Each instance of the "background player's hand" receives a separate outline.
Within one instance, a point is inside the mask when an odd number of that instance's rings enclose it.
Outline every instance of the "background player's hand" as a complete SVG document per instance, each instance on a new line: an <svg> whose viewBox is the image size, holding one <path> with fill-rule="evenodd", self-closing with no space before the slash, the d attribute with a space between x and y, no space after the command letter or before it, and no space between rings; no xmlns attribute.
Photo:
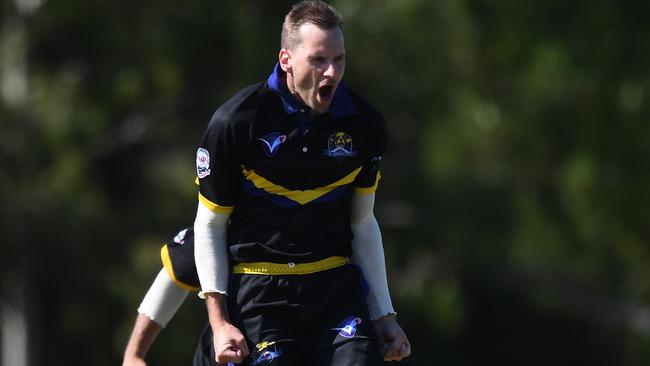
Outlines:
<svg viewBox="0 0 650 366"><path fill-rule="evenodd" d="M380 349L385 361L399 361L407 357L411 354L411 349L410 344L404 332L398 323L394 314L390 314L373 321L379 342Z"/></svg>
<svg viewBox="0 0 650 366"><path fill-rule="evenodd" d="M218 363L224 363L232 362L237 364L242 362L249 353L248 347L245 339L240 330L231 324L225 322L217 327L213 327L213 339L217 364Z"/></svg>

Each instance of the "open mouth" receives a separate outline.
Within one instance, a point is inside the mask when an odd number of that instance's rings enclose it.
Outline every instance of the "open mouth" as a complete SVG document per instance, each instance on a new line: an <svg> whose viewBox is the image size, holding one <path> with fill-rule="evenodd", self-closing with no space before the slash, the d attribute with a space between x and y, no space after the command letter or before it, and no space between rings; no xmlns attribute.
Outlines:
<svg viewBox="0 0 650 366"><path fill-rule="evenodd" d="M335 88L333 85L324 85L319 87L318 91L318 95L322 102L323 101L329 101L333 97L333 93Z"/></svg>

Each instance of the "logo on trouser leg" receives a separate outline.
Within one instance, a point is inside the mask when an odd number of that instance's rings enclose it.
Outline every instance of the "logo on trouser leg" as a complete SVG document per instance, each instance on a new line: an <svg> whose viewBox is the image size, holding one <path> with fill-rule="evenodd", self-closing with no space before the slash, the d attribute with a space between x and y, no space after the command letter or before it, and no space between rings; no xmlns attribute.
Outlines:
<svg viewBox="0 0 650 366"><path fill-rule="evenodd" d="M352 338L355 336L357 329L357 324L361 324L362 320L358 317L352 316L347 318L342 322L340 324L338 328L332 328L332 330L338 330L340 335L346 338Z"/></svg>
<svg viewBox="0 0 650 366"><path fill-rule="evenodd" d="M256 347L257 350L253 356L253 361L252 366L261 365L268 365L276 358L282 355L281 350L277 347L276 342L263 342L257 344Z"/></svg>

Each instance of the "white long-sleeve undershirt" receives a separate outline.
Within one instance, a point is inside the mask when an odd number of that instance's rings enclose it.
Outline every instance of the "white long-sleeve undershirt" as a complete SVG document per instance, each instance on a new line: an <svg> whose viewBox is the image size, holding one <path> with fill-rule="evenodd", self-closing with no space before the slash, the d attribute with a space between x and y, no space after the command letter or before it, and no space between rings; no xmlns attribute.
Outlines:
<svg viewBox="0 0 650 366"><path fill-rule="evenodd" d="M175 314L185 300L189 292L175 284L169 276L164 267L159 273L138 308L138 313L145 315L164 328Z"/></svg>
<svg viewBox="0 0 650 366"><path fill-rule="evenodd" d="M352 262L360 266L369 287L369 292L366 300L371 318L376 319L385 315L395 313L391 300L388 287L384 254L380 229L373 212L375 194L355 194L352 199L351 212L351 227L354 237L352 241ZM199 202L194 226L195 244L195 258L201 289L199 296L204 298L204 293L215 292L227 294L229 269L226 239L226 232L229 215L211 211Z"/></svg>
<svg viewBox="0 0 650 366"><path fill-rule="evenodd" d="M196 216L194 224L194 251L196 267L201 287L198 297L205 298L205 293L216 293L227 294L229 271L229 267L226 237L227 226L229 218L229 214L214 212L199 202Z"/></svg>
<svg viewBox="0 0 650 366"><path fill-rule="evenodd" d="M384 253L380 229L373 211L375 194L361 194L357 193L352 197L351 212L351 228L353 233L352 248L352 262L360 266L369 287L369 292L366 299L371 319L375 320L385 315L395 313L391 300L388 286Z"/></svg>

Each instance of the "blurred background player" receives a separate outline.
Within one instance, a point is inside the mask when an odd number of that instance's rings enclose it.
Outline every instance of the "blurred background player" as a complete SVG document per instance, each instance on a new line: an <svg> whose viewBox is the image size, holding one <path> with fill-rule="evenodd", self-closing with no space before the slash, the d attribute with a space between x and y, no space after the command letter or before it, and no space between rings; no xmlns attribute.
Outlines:
<svg viewBox="0 0 650 366"><path fill-rule="evenodd" d="M138 315L124 353L123 366L142 366L147 365L145 358L151 346L162 330L175 314L190 292L198 290L198 279L194 263L194 240L192 228L187 228L178 232L170 243L163 246L160 255L163 263L163 267L155 279L138 308Z"/></svg>

